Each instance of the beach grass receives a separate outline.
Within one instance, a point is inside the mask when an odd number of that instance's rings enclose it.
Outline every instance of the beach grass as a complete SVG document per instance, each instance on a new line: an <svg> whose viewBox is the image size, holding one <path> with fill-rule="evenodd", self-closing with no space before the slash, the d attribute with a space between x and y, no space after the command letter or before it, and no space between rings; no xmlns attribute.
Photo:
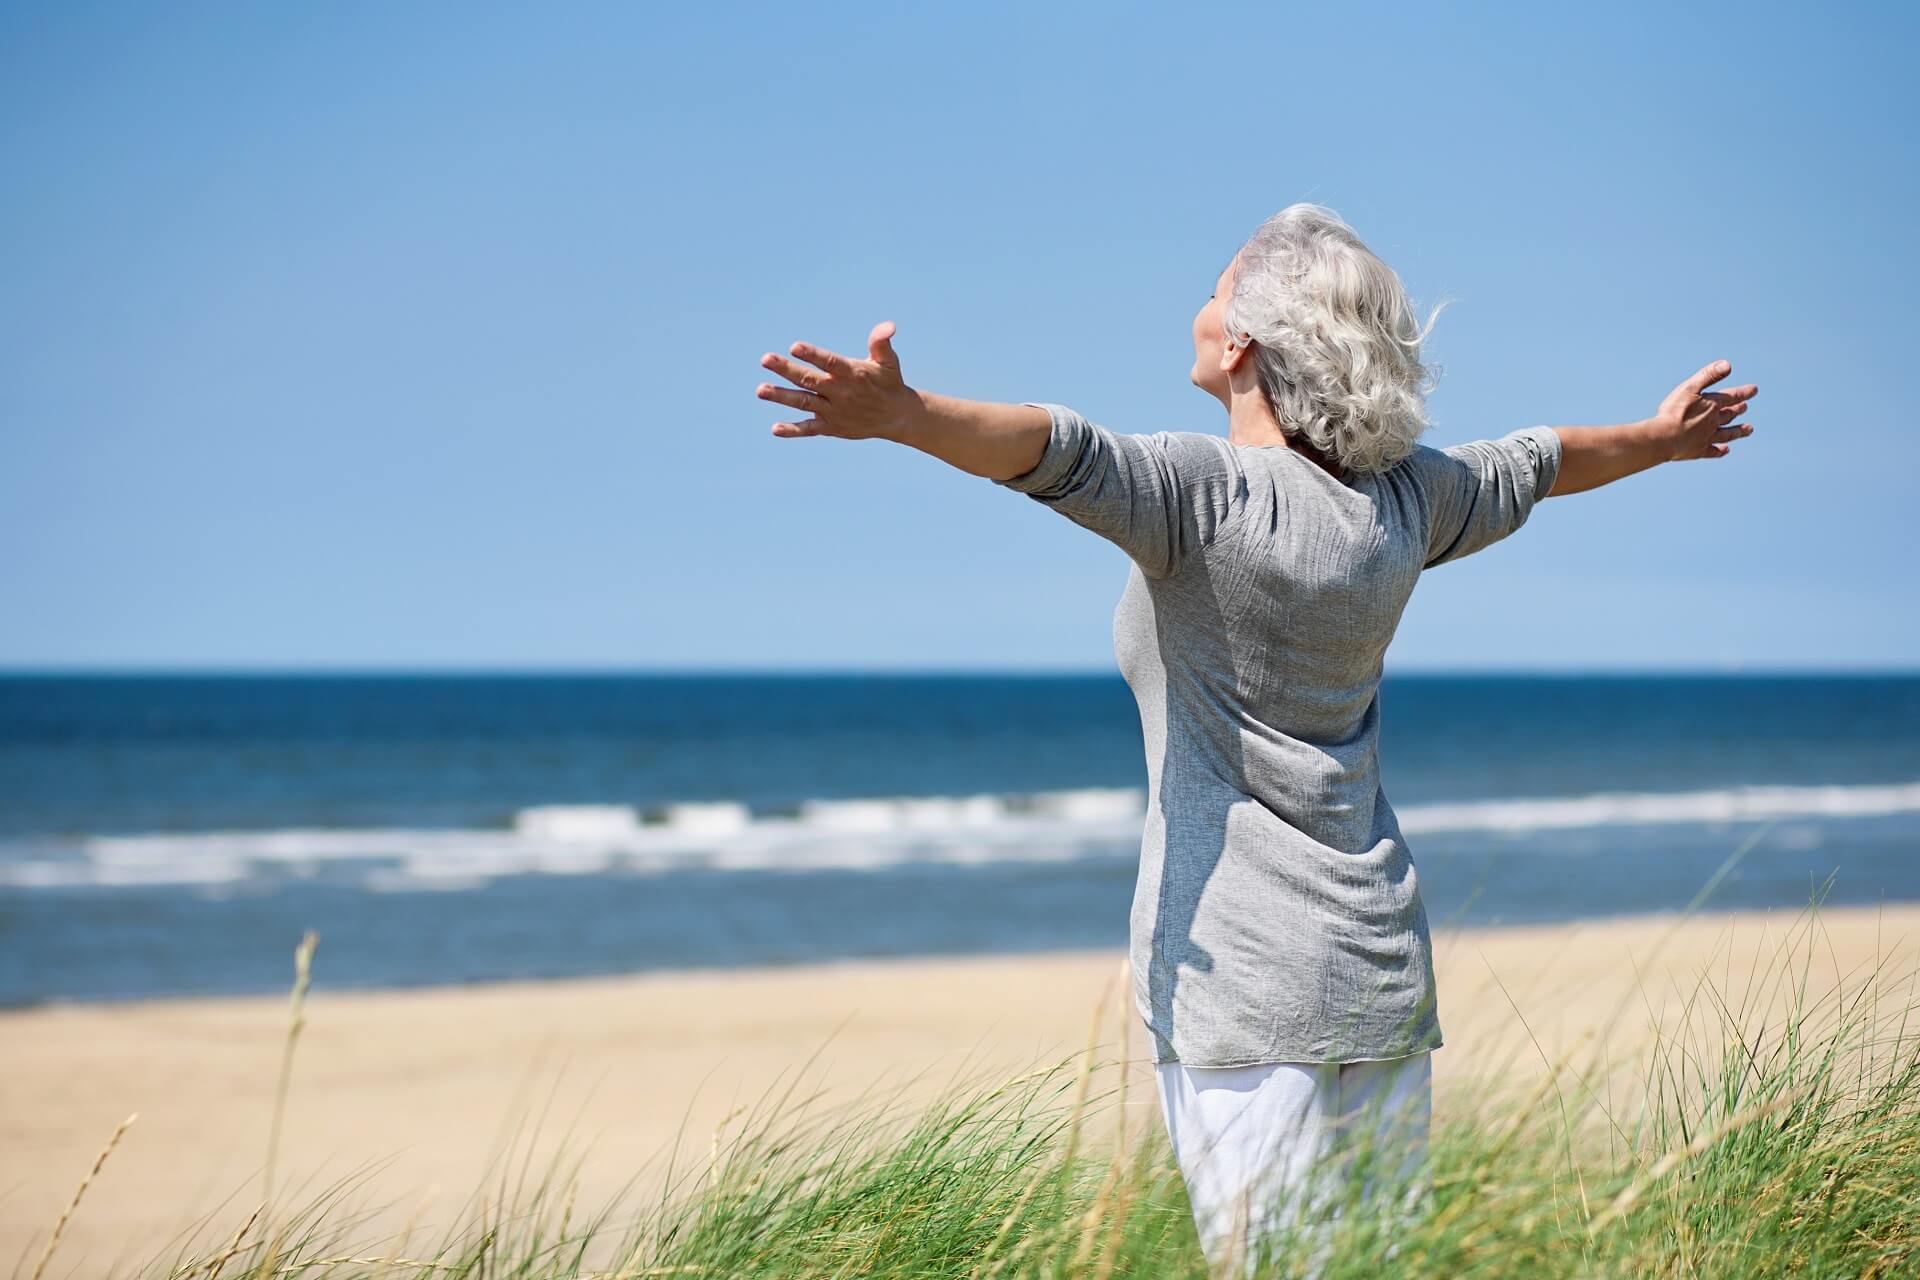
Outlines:
<svg viewBox="0 0 1920 1280"><path fill-rule="evenodd" d="M1920 1275L1920 1027L1909 1028L1914 974L1892 974L1884 960L1809 1002L1806 978L1822 954L1818 894L1773 953L1701 970L1675 1025L1649 1025L1643 1047L1616 1061L1599 1052L1610 1036L1590 1033L1524 1085L1509 1077L1459 1081L1438 1099L1420 1186L1393 1188L1361 1133L1320 1187L1323 1214L1277 1227L1261 1238L1252 1273L1272 1276L1703 1277ZM1001 1079L960 1075L931 1102L903 1103L904 1085L825 1105L800 1071L686 1150L684 1127L644 1203L625 1193L597 1206L579 1205L566 1159L486 1170L456 1225L435 1234L365 1235L360 1174L317 1191L295 1188L203 1220L191 1235L123 1273L170 1280L287 1277L557 1280L562 1277L1207 1277L1186 1194L1154 1107L1126 1108L1127 1074L1099 1052L1104 997L1084 1051ZM303 939L277 1106L281 1106L315 947ZM62 1268L54 1228L31 1276L99 1274L78 1260Z"/></svg>

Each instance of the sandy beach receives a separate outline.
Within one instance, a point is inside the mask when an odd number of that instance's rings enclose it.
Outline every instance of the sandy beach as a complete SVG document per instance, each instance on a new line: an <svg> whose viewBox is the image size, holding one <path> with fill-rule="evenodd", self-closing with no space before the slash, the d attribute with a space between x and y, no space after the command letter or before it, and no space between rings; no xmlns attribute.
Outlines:
<svg viewBox="0 0 1920 1280"><path fill-rule="evenodd" d="M580 1156L580 1204L601 1204L631 1179L635 1196L654 1186L681 1126L680 1169L703 1162L728 1113L796 1080L795 1099L824 1090L815 1107L900 1088L909 1102L962 1080L1002 1077L1081 1051L1096 1034L1099 1056L1126 1059L1126 1105L1108 1111L1135 1135L1159 1121L1143 1032L1126 1006L1125 959L1120 951L864 962L449 988L333 992L322 937L292 1068L277 1179L294 1196L371 1165L358 1200L380 1206L363 1238L413 1222L428 1232L454 1218L504 1150L533 1183L556 1148ZM0 1013L6 1084L0 1095L0 1249L28 1275L50 1229L117 1124L138 1112L67 1227L52 1274L151 1257L208 1213L207 1235L228 1235L257 1201L290 1005L283 996L42 1007ZM1525 1084L1567 1051L1602 1044L1622 1060L1688 1015L1712 1037L1714 1003L1698 991L1704 976L1735 1007L1815 1006L1838 985L1853 992L1879 968L1883 1003L1911 1003L1920 943L1920 903L1804 910L1622 919L1435 933L1444 1046L1435 1054L1436 1124L1445 1124L1450 1094L1477 1072ZM1638 1078L1617 1073L1606 1090L1635 1092ZM1800 956L1790 983L1779 976L1782 952Z"/></svg>

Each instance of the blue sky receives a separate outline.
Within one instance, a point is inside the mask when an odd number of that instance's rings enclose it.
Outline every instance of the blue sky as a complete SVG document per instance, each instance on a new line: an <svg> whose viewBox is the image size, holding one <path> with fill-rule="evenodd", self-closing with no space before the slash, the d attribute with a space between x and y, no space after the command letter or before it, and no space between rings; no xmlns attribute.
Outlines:
<svg viewBox="0 0 1920 1280"><path fill-rule="evenodd" d="M1440 446L1533 424L1605 424L1645 416L1681 378L1722 355L1762 393L1731 459L1682 463L1540 506L1514 538L1422 578L1387 660L1391 670L1915 666L1916 444L1902 380L1912 364L1917 148L1914 10L1896 6L1270 6L1236 11L1167 5L709 6L60 5L0 8L0 666L15 668L1112 669L1110 618L1128 569L1121 551L1017 493L889 443L773 438L758 357L801 339L860 355L872 324L891 318L908 382L970 399L1063 401L1119 431L1225 430L1224 410L1189 383L1191 321L1228 255L1265 216L1302 198L1332 206L1402 275L1422 315L1448 298L1427 352L1444 369L1425 442Z"/></svg>

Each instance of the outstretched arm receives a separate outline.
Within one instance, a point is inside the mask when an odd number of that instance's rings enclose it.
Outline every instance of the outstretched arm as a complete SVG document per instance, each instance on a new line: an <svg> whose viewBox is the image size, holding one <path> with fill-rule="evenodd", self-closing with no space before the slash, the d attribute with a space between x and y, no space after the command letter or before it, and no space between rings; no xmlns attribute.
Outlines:
<svg viewBox="0 0 1920 1280"><path fill-rule="evenodd" d="M793 343L791 359L768 352L760 364L794 383L798 390L763 384L757 390L758 397L812 414L802 421L775 424L771 434L785 438L828 436L845 439L881 438L914 447L964 471L998 481L1028 472L1040 461L1053 427L1049 412L1037 406L966 400L917 390L905 385L891 342L895 326L883 321L869 335L870 360L854 360L806 343Z"/></svg>
<svg viewBox="0 0 1920 1280"><path fill-rule="evenodd" d="M1703 389L1730 374L1731 364L1717 360L1692 375L1669 394L1653 416L1637 422L1613 426L1554 426L1563 447L1559 472L1546 496L1556 496L1589 490L1668 461L1729 456L1731 441L1752 434L1752 423L1728 424L1741 415L1758 390L1757 384L1710 393Z"/></svg>
<svg viewBox="0 0 1920 1280"><path fill-rule="evenodd" d="M958 468L1023 493L1121 547L1149 578L1169 577L1209 546L1243 506L1234 500L1246 489L1237 459L1228 441L1206 433L1164 431L1148 435L1121 434L1094 423L1066 405L1031 402L1017 404L971 401L915 390L905 385L890 341L894 326L885 321L870 334L871 359L855 360L799 342L791 350L804 364L769 353L761 364L795 382L800 391L761 384L758 396L814 415L801 422L774 424L773 435L785 437L883 438L914 447Z"/></svg>

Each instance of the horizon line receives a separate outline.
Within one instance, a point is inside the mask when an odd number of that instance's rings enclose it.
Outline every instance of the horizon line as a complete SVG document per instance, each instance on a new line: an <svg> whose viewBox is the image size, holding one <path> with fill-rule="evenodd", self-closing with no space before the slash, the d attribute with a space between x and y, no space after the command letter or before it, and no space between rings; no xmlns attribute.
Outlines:
<svg viewBox="0 0 1920 1280"><path fill-rule="evenodd" d="M804 666L639 666L573 665L559 666L461 665L421 666L391 665L342 666L302 665L101 665L87 666L20 665L0 667L0 678L173 677L269 678L301 677L518 678L612 677L647 678L777 677L782 678L856 677L987 678L1121 677L1116 667ZM1387 666L1381 676L1449 677L1486 676L1565 677L1649 677L1740 678L1764 676L1920 677L1920 666L1835 665L1754 665L1721 663L1710 666Z"/></svg>

